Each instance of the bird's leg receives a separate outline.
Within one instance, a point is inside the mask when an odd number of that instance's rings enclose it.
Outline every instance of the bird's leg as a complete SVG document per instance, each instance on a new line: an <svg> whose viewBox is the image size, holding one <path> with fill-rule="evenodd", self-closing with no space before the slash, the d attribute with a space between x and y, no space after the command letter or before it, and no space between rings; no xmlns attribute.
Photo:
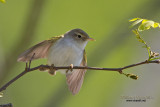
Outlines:
<svg viewBox="0 0 160 107"><path fill-rule="evenodd" d="M56 75L56 69L53 67L55 67L54 64L52 64L49 71L47 72L51 75Z"/></svg>
<svg viewBox="0 0 160 107"><path fill-rule="evenodd" d="M72 65L71 63L70 68L65 72L68 73L69 69L72 73L73 69L73 63Z"/></svg>
<svg viewBox="0 0 160 107"><path fill-rule="evenodd" d="M26 61L26 65L25 70L27 73L29 69L28 67L28 63Z"/></svg>

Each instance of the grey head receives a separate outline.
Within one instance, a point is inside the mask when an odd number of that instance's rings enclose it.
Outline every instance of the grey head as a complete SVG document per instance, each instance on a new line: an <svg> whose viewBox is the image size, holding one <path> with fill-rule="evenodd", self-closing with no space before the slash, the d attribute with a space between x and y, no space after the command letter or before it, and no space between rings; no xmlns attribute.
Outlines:
<svg viewBox="0 0 160 107"><path fill-rule="evenodd" d="M89 41L94 41L94 39L90 38L88 34L84 31L80 29L75 29L71 30L65 33L64 37L69 38L71 38L75 41L79 43L85 43Z"/></svg>
<svg viewBox="0 0 160 107"><path fill-rule="evenodd" d="M90 38L88 34L87 33L80 29L74 29L72 30L71 30L65 33L64 36L65 39L63 40L66 40L78 47L83 50L84 50L85 46L87 45L88 41L94 41L94 39Z"/></svg>

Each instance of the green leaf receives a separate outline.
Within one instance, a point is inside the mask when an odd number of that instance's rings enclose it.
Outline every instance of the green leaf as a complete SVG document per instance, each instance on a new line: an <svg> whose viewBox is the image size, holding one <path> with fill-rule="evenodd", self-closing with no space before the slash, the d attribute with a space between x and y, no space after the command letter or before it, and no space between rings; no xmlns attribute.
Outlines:
<svg viewBox="0 0 160 107"><path fill-rule="evenodd" d="M138 24L143 21L143 19L139 19L137 20L131 24L131 28L132 27Z"/></svg>
<svg viewBox="0 0 160 107"><path fill-rule="evenodd" d="M148 21L150 20L144 19L143 18L142 24Z"/></svg>
<svg viewBox="0 0 160 107"><path fill-rule="evenodd" d="M135 21L139 19L142 19L140 18L134 18L128 21L130 22Z"/></svg>
<svg viewBox="0 0 160 107"><path fill-rule="evenodd" d="M160 59L160 57L155 57L157 58L152 58L148 60L151 61L155 60Z"/></svg>
<svg viewBox="0 0 160 107"><path fill-rule="evenodd" d="M138 26L138 31L144 31L144 30L147 30L150 29L152 27L152 28L156 28L159 27L160 28L160 23L158 23L151 20L143 19L142 18L133 18L133 19L129 20L129 22L133 22L130 27L132 27L138 24L141 22L141 24ZM134 21L134 22L133 21Z"/></svg>
<svg viewBox="0 0 160 107"><path fill-rule="evenodd" d="M154 28L156 28L160 26L160 24L159 23L155 23L151 26Z"/></svg>
<svg viewBox="0 0 160 107"><path fill-rule="evenodd" d="M137 80L138 78L138 76L133 74L130 74L129 78L130 77L132 79Z"/></svg>
<svg viewBox="0 0 160 107"><path fill-rule="evenodd" d="M132 79L137 80L138 78L138 76L134 74L130 74L122 73L124 75L131 78Z"/></svg>
<svg viewBox="0 0 160 107"><path fill-rule="evenodd" d="M139 31L142 31L150 29L151 26L154 26L154 22L153 21L149 21L145 20L146 21L142 21L142 23L138 28Z"/></svg>

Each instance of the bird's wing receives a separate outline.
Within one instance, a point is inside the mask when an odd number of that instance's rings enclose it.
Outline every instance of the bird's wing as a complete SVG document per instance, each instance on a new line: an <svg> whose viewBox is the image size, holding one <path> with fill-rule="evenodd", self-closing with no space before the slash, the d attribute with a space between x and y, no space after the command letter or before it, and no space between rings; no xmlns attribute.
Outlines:
<svg viewBox="0 0 160 107"><path fill-rule="evenodd" d="M20 62L26 62L30 60L34 53L36 54L34 55L33 59L46 58L48 54L48 51L51 45L53 44L58 40L64 36L58 36L56 37L52 37L51 39L47 40L45 40L35 45L27 50L18 57L17 61Z"/></svg>
<svg viewBox="0 0 160 107"><path fill-rule="evenodd" d="M76 69L78 70L74 70L72 73L66 74L66 77L69 90L71 91L73 95L77 94L79 91L83 83L84 78L86 70L87 69ZM84 49L83 59L80 66L87 66L87 59L86 54Z"/></svg>

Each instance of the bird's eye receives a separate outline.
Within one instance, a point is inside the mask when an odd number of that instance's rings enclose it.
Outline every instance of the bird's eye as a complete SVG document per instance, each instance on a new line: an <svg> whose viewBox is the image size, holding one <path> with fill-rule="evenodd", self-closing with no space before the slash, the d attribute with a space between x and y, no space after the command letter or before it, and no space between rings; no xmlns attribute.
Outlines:
<svg viewBox="0 0 160 107"><path fill-rule="evenodd" d="M81 38L81 35L77 35L78 38Z"/></svg>

